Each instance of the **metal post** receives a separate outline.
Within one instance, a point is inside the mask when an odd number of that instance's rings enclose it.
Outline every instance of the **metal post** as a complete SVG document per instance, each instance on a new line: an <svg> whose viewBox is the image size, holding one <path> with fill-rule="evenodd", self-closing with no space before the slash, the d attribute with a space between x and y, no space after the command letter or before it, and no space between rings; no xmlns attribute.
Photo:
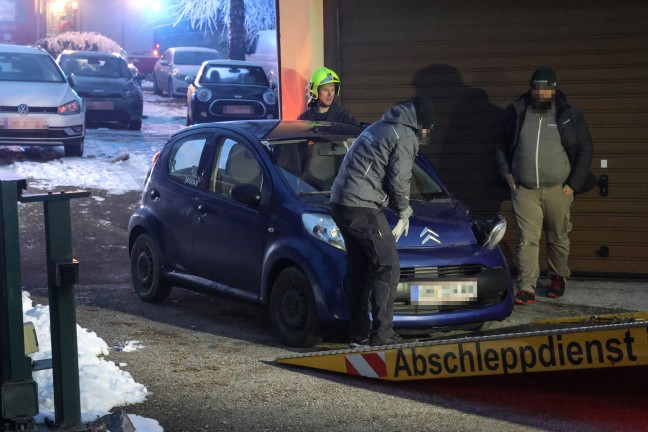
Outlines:
<svg viewBox="0 0 648 432"><path fill-rule="evenodd" d="M17 201L19 190L26 189L26 180L2 174L0 178L0 323L0 382L1 386L0 401L0 431L35 431L35 425L32 419L38 412L37 386L31 375L31 362L25 353L23 326L22 299L20 268L18 212Z"/></svg>
<svg viewBox="0 0 648 432"><path fill-rule="evenodd" d="M72 258L72 246L70 200L74 198L88 197L90 193L86 191L74 191L25 196L20 198L21 202L29 202L44 201L47 266L51 337L54 398L56 423L67 431L86 431L81 422L80 391L78 367L78 352L76 332L76 318L74 298L74 285L78 279L78 262Z"/></svg>

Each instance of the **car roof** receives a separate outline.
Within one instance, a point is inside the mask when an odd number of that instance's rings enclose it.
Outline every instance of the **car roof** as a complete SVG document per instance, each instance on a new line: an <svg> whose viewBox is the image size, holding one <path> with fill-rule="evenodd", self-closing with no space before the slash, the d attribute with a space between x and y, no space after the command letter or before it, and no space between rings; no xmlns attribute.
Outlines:
<svg viewBox="0 0 648 432"><path fill-rule="evenodd" d="M34 54L49 55L49 53L40 47L21 45L4 44L0 44L0 52L11 53L25 53Z"/></svg>
<svg viewBox="0 0 648 432"><path fill-rule="evenodd" d="M268 140L298 138L314 138L320 136L329 136L333 135L346 136L357 136L363 131L362 127L354 125L341 123L322 122L318 122L298 120L239 120L233 121L206 123L192 126L176 133L176 135L189 131L200 131L212 129L216 127L229 130L236 132L246 132L251 134L260 140Z"/></svg>
<svg viewBox="0 0 648 432"><path fill-rule="evenodd" d="M168 49L177 52L190 51L211 52L217 52L221 53L218 50L210 48L202 47L172 47Z"/></svg>
<svg viewBox="0 0 648 432"><path fill-rule="evenodd" d="M239 60L233 60L221 59L223 60L216 59L208 60L202 63L206 65L214 65L219 66L217 65L230 66L250 66L263 67L259 63L247 61Z"/></svg>

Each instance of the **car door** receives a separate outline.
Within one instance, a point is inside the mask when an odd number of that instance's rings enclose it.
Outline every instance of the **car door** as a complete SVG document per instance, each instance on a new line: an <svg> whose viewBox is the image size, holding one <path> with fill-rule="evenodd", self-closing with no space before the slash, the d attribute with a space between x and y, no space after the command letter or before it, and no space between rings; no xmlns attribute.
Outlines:
<svg viewBox="0 0 648 432"><path fill-rule="evenodd" d="M154 169L153 178L147 192L147 205L160 223L161 244L168 264L175 270L191 274L194 270L192 235L192 226L195 215L196 201L204 184L204 176L205 166L209 161L208 153L210 149L208 145L213 134L204 132L181 136L166 149L167 154L162 157Z"/></svg>
<svg viewBox="0 0 648 432"><path fill-rule="evenodd" d="M269 217L268 202L271 187L267 173L259 161L258 154L246 140L233 134L221 136L218 141L206 189L200 196L197 203L193 234L194 254L197 275L210 280L253 293L259 293L264 248ZM242 184L253 185L259 189L263 198L259 206L249 206L236 201L232 197L232 188Z"/></svg>

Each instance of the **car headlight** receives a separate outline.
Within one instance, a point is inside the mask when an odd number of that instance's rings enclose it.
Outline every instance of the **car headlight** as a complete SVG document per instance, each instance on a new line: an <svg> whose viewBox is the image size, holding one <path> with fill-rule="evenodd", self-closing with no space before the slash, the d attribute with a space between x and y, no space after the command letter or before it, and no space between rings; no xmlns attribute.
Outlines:
<svg viewBox="0 0 648 432"><path fill-rule="evenodd" d="M81 107L78 101L72 101L62 105L57 108L57 114L64 115L70 115L77 114L81 112Z"/></svg>
<svg viewBox="0 0 648 432"><path fill-rule="evenodd" d="M345 244L341 233L330 215L306 213L302 215L302 221L307 232L315 238L341 250L345 250Z"/></svg>
<svg viewBox="0 0 648 432"><path fill-rule="evenodd" d="M275 104L277 100L276 94L273 90L268 90L263 94L263 98L266 104L271 105Z"/></svg>
<svg viewBox="0 0 648 432"><path fill-rule="evenodd" d="M196 96L201 102L206 102L210 100L212 96L212 92L209 89L205 88L201 88L196 92Z"/></svg>
<svg viewBox="0 0 648 432"><path fill-rule="evenodd" d="M129 98L137 95L138 91L137 85L131 82L127 88L124 93L125 97Z"/></svg>
<svg viewBox="0 0 648 432"><path fill-rule="evenodd" d="M473 228L478 241L487 249L494 249L504 236L506 231L507 225L506 219L499 214L497 219L479 220L473 222Z"/></svg>

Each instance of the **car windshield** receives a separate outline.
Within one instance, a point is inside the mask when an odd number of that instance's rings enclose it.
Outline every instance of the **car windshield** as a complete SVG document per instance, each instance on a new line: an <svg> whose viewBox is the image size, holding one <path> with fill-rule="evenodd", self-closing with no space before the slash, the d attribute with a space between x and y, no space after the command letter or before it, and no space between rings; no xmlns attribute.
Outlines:
<svg viewBox="0 0 648 432"><path fill-rule="evenodd" d="M206 65L198 82L202 84L208 83L213 84L232 84L245 85L268 86L268 80L262 68L257 66L235 66L235 67L224 65Z"/></svg>
<svg viewBox="0 0 648 432"><path fill-rule="evenodd" d="M290 188L303 199L313 202L324 202L329 200L331 187L348 150L356 138L335 136L331 137L278 139L265 142L274 163ZM418 201L429 201L445 197L445 193L441 187L429 173L416 162L413 167L410 191L410 199Z"/></svg>
<svg viewBox="0 0 648 432"><path fill-rule="evenodd" d="M106 77L117 78L130 78L132 75L126 62L118 58L110 57L93 57L67 56L62 58L61 62L61 66L66 74L74 74L78 76L99 77L108 78Z"/></svg>
<svg viewBox="0 0 648 432"><path fill-rule="evenodd" d="M174 63L177 65L201 65L204 61L223 58L219 53L215 52L189 51L184 51L182 52L175 52L174 59Z"/></svg>
<svg viewBox="0 0 648 432"><path fill-rule="evenodd" d="M48 82L60 83L65 82L65 77L61 74L54 61L50 56L41 54L19 53L0 53L0 81Z"/></svg>

